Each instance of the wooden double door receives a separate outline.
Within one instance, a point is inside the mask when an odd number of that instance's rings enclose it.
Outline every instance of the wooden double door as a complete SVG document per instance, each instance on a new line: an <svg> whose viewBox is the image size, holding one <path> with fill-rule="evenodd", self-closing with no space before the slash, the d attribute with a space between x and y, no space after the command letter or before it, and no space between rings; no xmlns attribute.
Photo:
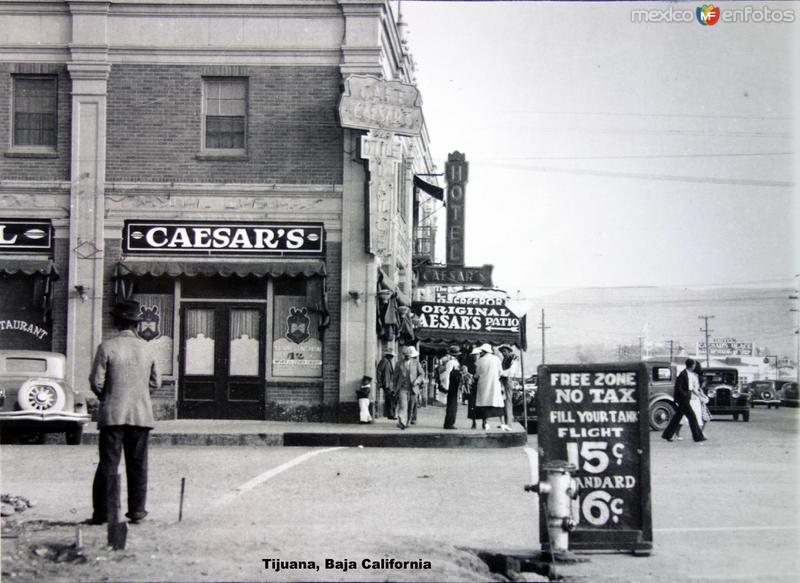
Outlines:
<svg viewBox="0 0 800 583"><path fill-rule="evenodd" d="M255 304L224 302L184 302L181 307L181 335L180 340L178 418L233 419L264 419L265 382L266 311L263 304Z"/></svg>

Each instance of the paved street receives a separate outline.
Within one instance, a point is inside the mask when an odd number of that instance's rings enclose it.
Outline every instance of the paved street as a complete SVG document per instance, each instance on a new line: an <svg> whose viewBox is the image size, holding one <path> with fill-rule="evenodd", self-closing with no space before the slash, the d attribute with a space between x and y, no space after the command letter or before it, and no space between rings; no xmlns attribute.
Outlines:
<svg viewBox="0 0 800 583"><path fill-rule="evenodd" d="M74 542L76 523L90 515L90 485L96 460L95 446L2 446L2 493L33 498L36 506L15 517L29 523L27 528L5 529L19 537L3 539L3 579L8 581L183 580L451 580L456 581L498 579L468 549L525 551L538 549L536 497L521 490L530 480L529 456L523 448L495 449L292 448L288 447L156 447L151 450L149 521L130 528L128 549L117 552L104 550L105 527L82 527L87 564L57 563L32 554L31 549ZM715 420L709 431L710 441L701 447L689 441L666 443L652 433L652 497L655 553L647 558L595 553L586 564L562 566L559 571L573 579L621 581L753 580L796 581L799 570L797 550L800 545L797 459L798 409L753 410L750 423ZM430 562L430 568L392 569L384 564L365 570L363 559ZM262 560L313 561L320 569L276 570ZM357 569L325 569L325 559L357 561ZM183 522L177 523L181 477L187 482ZM528 447L535 452L535 435Z"/></svg>

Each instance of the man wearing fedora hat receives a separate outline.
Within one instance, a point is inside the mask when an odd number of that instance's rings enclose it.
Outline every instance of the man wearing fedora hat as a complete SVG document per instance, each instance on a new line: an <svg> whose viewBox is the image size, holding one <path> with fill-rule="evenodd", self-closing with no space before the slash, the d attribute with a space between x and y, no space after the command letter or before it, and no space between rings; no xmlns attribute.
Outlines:
<svg viewBox="0 0 800 583"><path fill-rule="evenodd" d="M128 511L126 515L134 525L142 520L147 514L146 508L148 447L149 432L154 425L150 392L161 386L154 356L147 343L136 334L136 329L142 318L140 303L132 300L122 300L115 305L111 313L115 326L120 332L117 336L103 341L98 347L89 379L91 388L99 400L98 428L99 432L99 460L92 487L93 515L89 522L100 525L108 520L107 491L109 478L116 475L121 455L124 449L128 491Z"/></svg>
<svg viewBox="0 0 800 583"><path fill-rule="evenodd" d="M397 397L394 391L393 381L394 367L394 350L391 346L387 346L383 356L377 366L376 373L376 380L379 389L382 389L384 401L384 415L389 419L396 420L396 407Z"/></svg>
<svg viewBox="0 0 800 583"><path fill-rule="evenodd" d="M453 345L448 348L447 361L444 368L445 372L442 379L442 386L447 393L445 419L444 420L444 429L456 429L455 424L459 400L459 391L461 383L461 367L460 363L461 351L458 345Z"/></svg>
<svg viewBox="0 0 800 583"><path fill-rule="evenodd" d="M403 348L403 359L395 366L393 382L394 390L398 397L397 411L398 427L405 429L414 417L417 397L425 380L425 373L418 359L418 352L414 346L407 346Z"/></svg>

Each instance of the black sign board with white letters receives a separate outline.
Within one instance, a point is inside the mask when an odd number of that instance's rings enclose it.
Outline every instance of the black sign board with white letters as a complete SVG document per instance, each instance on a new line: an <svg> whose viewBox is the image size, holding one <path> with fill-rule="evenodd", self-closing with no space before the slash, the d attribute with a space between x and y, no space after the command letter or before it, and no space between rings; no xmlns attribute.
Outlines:
<svg viewBox="0 0 800 583"><path fill-rule="evenodd" d="M50 220L34 219L0 219L0 252L17 253L46 253L52 251L53 245L53 228Z"/></svg>
<svg viewBox="0 0 800 583"><path fill-rule="evenodd" d="M540 480L547 479L542 465L553 460L565 460L578 467L575 478L580 488L578 498L573 504L573 517L577 519L577 528L569 534L569 550L598 550L629 551L645 554L652 550L652 525L650 499L650 479L647 366L642 363L613 363L584 365L542 365L538 368L539 388L537 392L539 465ZM548 550L546 517L540 517L540 539L544 549Z"/></svg>
<svg viewBox="0 0 800 583"><path fill-rule="evenodd" d="M139 253L171 255L178 254L284 256L323 256L325 239L324 226L320 223L296 223L210 222L152 221L130 220L125 221L123 235L123 251L127 254Z"/></svg>

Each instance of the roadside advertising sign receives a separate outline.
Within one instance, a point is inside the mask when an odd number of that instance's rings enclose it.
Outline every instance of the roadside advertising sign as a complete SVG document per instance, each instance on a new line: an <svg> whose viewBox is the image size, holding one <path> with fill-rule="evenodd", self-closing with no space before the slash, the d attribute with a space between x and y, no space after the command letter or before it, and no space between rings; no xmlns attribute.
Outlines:
<svg viewBox="0 0 800 583"><path fill-rule="evenodd" d="M569 535L569 550L596 550L629 551L646 554L652 549L652 527L650 497L650 475L648 409L648 382L646 365L638 362L582 365L542 365L538 367L539 389L536 395L539 414L538 443L539 481L546 480L543 465L556 460L566 460L578 468L574 477L579 486L579 495L573 503L572 515L578 526ZM540 539L543 550L549 550L546 516L540 512Z"/></svg>

